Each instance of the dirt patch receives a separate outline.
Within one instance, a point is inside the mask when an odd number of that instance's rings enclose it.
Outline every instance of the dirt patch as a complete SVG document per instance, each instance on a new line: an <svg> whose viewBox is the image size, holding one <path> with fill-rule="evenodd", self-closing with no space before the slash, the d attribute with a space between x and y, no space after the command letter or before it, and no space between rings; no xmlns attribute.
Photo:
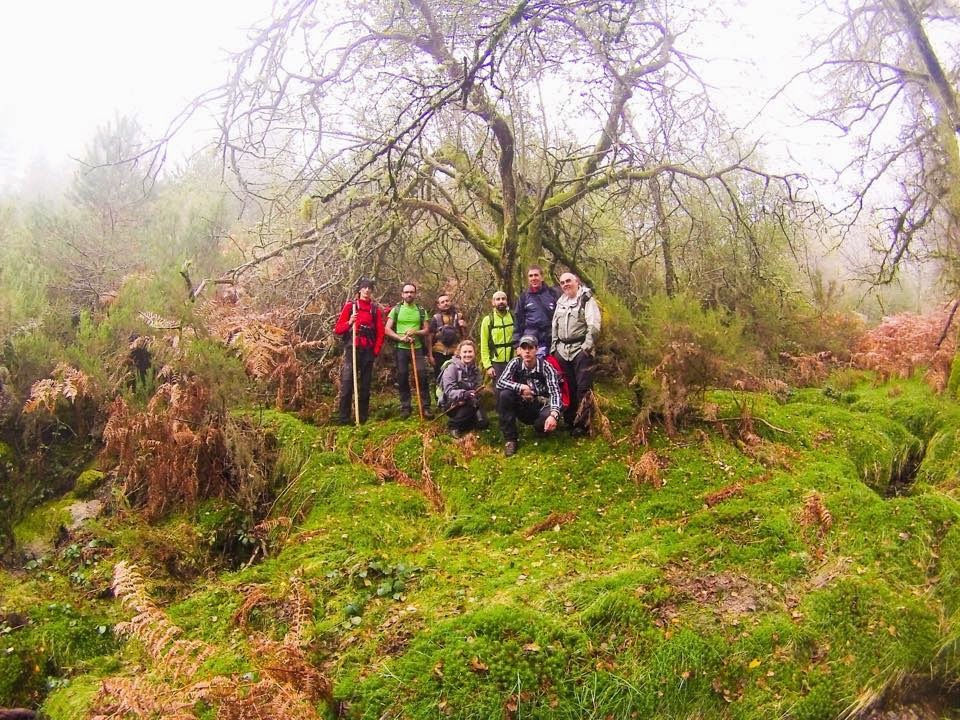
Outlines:
<svg viewBox="0 0 960 720"><path fill-rule="evenodd" d="M676 601L691 601L710 608L716 615L730 619L753 613L765 606L765 598L761 590L747 577L726 572L717 574L695 572L685 568L671 567L666 570L666 578L673 589ZM669 606L665 606L665 610L669 613Z"/></svg>

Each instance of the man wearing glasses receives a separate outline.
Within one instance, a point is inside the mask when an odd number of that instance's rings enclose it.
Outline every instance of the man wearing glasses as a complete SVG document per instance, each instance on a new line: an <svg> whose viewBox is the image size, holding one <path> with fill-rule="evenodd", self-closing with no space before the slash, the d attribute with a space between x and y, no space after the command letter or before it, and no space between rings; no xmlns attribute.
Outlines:
<svg viewBox="0 0 960 720"><path fill-rule="evenodd" d="M531 266L527 272L528 288L518 298L514 315L514 325L513 344L518 347L521 336L532 336L538 339L537 353L537 357L545 357L551 345L551 328L552 320L560 292L558 288L545 285L543 281L543 270L538 266Z"/></svg>
<svg viewBox="0 0 960 720"><path fill-rule="evenodd" d="M564 412L565 423L574 438L585 435L589 426L589 408L581 406L586 395L591 391L595 366L594 349L600 332L601 314L599 307L590 289L582 286L577 276L568 272L560 276L561 296L557 302L552 321L552 341L550 352L558 360L567 380L571 402Z"/></svg>
<svg viewBox="0 0 960 720"><path fill-rule="evenodd" d="M407 419L411 413L411 366L415 357L416 384L419 384L419 395L424 417L430 418L429 381L426 370L426 363L433 364L433 357L425 353L425 341L429 336L429 325L425 310L416 302L417 288L414 283L407 283L402 286L402 302L394 307L389 314L385 328L385 335L396 342L396 358L397 378L401 409L400 414L401 419Z"/></svg>

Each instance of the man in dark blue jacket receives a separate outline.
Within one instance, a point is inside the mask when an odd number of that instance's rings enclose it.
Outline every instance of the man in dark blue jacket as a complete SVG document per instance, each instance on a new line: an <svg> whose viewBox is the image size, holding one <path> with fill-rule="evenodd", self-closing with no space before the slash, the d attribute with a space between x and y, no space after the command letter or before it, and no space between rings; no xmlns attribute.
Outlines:
<svg viewBox="0 0 960 720"><path fill-rule="evenodd" d="M543 270L538 266L532 266L527 270L528 288L519 296L514 313L514 328L513 343L518 346L520 337L531 335L538 339L537 356L543 358L548 353L552 339L551 331L553 316L560 293L558 288L545 285L543 281Z"/></svg>

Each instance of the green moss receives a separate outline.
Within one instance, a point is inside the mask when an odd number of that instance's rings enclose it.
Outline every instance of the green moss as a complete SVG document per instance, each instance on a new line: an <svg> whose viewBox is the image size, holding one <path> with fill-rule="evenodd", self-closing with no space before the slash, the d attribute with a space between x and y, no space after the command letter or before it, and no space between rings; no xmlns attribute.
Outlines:
<svg viewBox="0 0 960 720"><path fill-rule="evenodd" d="M340 683L335 689L335 695L350 697L354 717L381 717L383 713L401 710L410 717L435 716L440 701L454 717L499 717L503 712L504 703L514 694L523 703L530 717L545 717L562 706L566 711L575 701L572 685L566 681L585 656L587 647L583 636L540 613L515 607L494 605L444 623L424 632L401 657L367 678L355 677Z"/></svg>
<svg viewBox="0 0 960 720"><path fill-rule="evenodd" d="M77 477L73 491L76 497L84 499L89 498L102 484L106 476L103 472L93 469L89 469L84 471Z"/></svg>
<svg viewBox="0 0 960 720"><path fill-rule="evenodd" d="M0 624L3 650L0 654L0 706L11 706L36 702L41 696L49 678L61 678L94 659L111 654L117 649L109 620L68 603L49 602L19 607L15 614L25 619L26 623L19 627Z"/></svg>
<svg viewBox="0 0 960 720"><path fill-rule="evenodd" d="M17 544L21 547L35 543L52 544L56 538L61 527L65 527L71 523L71 517L68 507L74 503L73 498L63 498L37 507L31 510L14 528L14 534Z"/></svg>
<svg viewBox="0 0 960 720"><path fill-rule="evenodd" d="M52 691L46 698L41 707L42 714L50 720L84 720L88 715L100 691L101 682L98 678L82 677L70 681Z"/></svg>
<svg viewBox="0 0 960 720"><path fill-rule="evenodd" d="M227 573L220 564L207 570L201 585L191 579L207 563L201 540L247 527L229 498L205 503L193 514L150 528L129 517L103 517L88 527L115 545L115 557L135 560L150 579L151 595L189 639L204 640L216 649L199 673L203 678L258 671L247 637L256 632L280 640L291 626L292 576L313 610L304 628L305 648L334 683L334 694L350 718L503 717L505 712L531 718L836 717L863 691L915 672L959 679L959 504L930 481L888 499L888 484L930 440L931 456L945 469L953 453L935 443L960 411L910 380L893 392L852 381L835 393L800 389L784 402L763 394L710 393L725 418L748 408L764 446L782 462L733 443L734 421L723 431L711 423L672 440L652 431L647 448L634 447L624 436L632 418L630 389L604 389L616 435L610 440L525 436L519 455L504 459L497 430L484 431L470 456L453 440L395 420L346 429L316 428L282 412L257 414L276 437L279 454L272 519L284 519L255 563ZM149 663L132 642L119 656L123 669L109 668L110 652L75 662L92 675L125 672L135 663ZM12 594L32 605L46 588L74 592L49 564L31 575L30 587ZM649 448L662 457L662 487L630 481L630 466ZM827 527L803 525L804 506L815 491L833 518ZM390 445L394 464L411 479L407 485L369 463L373 450ZM419 489L425 441L429 473L443 495L443 508L434 507ZM232 619L252 592L261 595L242 628ZM736 492L707 506L709 494L738 486ZM551 513L562 513L564 522L544 523Z"/></svg>

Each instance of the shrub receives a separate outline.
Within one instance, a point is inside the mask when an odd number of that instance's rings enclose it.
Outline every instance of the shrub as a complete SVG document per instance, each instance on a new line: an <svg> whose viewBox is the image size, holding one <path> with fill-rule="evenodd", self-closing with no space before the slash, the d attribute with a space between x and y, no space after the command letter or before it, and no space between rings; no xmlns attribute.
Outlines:
<svg viewBox="0 0 960 720"><path fill-rule="evenodd" d="M668 434L674 434L683 418L701 398L707 387L725 384L738 362L744 358L746 347L742 320L723 311L705 309L692 297L682 294L672 298L660 297L652 301L647 314L642 357L650 369L643 370L634 377L633 383L638 391L642 417L661 416Z"/></svg>

